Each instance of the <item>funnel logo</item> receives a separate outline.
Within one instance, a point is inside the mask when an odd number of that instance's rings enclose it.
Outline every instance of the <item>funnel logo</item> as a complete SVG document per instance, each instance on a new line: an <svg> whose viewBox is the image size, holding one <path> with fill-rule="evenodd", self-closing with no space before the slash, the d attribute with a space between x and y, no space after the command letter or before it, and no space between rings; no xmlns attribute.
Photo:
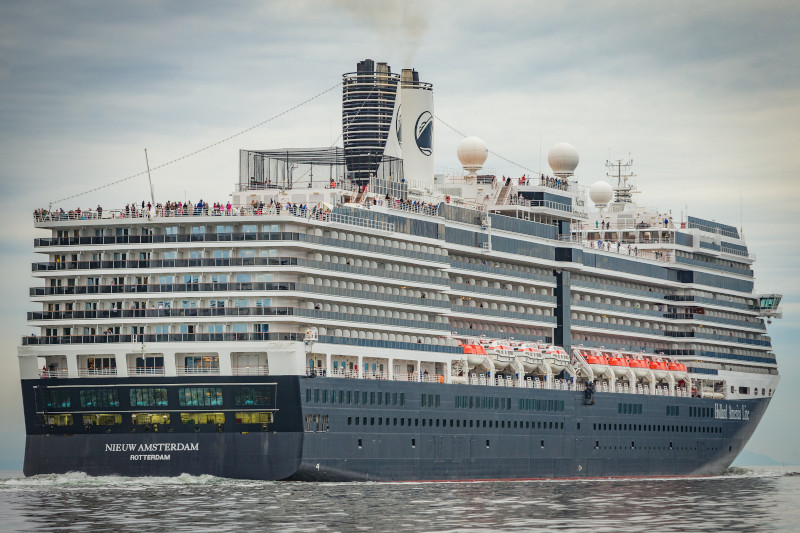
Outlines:
<svg viewBox="0 0 800 533"><path fill-rule="evenodd" d="M402 123L401 118L402 116L401 111L403 106L399 105L396 120L395 129L398 145L402 147L402 140L401 136L402 130Z"/></svg>
<svg viewBox="0 0 800 533"><path fill-rule="evenodd" d="M417 146L424 156L429 156L432 154L432 137L433 119L432 115L429 111L425 111L418 117L415 128L415 137Z"/></svg>

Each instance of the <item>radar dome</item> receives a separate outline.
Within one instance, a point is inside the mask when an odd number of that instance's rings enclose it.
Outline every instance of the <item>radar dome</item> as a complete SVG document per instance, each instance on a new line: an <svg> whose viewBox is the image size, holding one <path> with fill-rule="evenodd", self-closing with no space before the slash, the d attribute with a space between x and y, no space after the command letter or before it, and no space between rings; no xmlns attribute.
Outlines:
<svg viewBox="0 0 800 533"><path fill-rule="evenodd" d="M457 156L463 167L469 174L474 174L481 169L488 156L488 148L483 140L474 136L469 136L460 141L457 150Z"/></svg>
<svg viewBox="0 0 800 533"><path fill-rule="evenodd" d="M564 141L553 146L548 153L548 163L555 175L561 177L572 176L579 162L579 156L578 152L574 146Z"/></svg>
<svg viewBox="0 0 800 533"><path fill-rule="evenodd" d="M609 183L602 181L598 181L590 186L589 195L592 202L596 205L607 205L611 200L613 196L613 191L612 187Z"/></svg>

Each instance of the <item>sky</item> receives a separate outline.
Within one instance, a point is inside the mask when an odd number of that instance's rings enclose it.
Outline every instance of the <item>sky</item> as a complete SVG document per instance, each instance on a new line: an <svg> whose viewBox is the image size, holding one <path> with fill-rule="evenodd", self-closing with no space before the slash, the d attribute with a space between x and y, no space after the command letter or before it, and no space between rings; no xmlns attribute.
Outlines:
<svg viewBox="0 0 800 533"><path fill-rule="evenodd" d="M741 226L751 251L756 254L756 291L782 293L784 317L769 326L782 377L773 402L746 449L789 464L800 464L800 386L800 281L800 248L794 227L800 198L800 4L796 2L703 2L441 1L375 2L361 1L181 2L50 2L0 0L0 198L7 207L0 211L0 291L6 304L0 307L0 403L0 469L21 468L24 442L16 352L21 336L31 333L24 313L38 308L27 300L34 238L44 236L33 228L31 211L48 206L110 209L147 198L149 190L144 176L101 187L145 171L144 148L154 168L261 123L268 122L217 146L152 172L156 200L227 201L238 178L238 149L331 146L341 134L341 75L366 58L388 62L394 71L414 66L423 81L434 84L435 115L465 134L481 136L493 152L484 167L502 175L520 176L528 170L546 170L547 149L559 141L571 142L579 151L578 181L586 186L605 177L605 160L633 157L640 204ZM434 151L437 172L457 170L456 146L461 136L435 122ZM289 113L267 120L328 89L333 89Z"/></svg>

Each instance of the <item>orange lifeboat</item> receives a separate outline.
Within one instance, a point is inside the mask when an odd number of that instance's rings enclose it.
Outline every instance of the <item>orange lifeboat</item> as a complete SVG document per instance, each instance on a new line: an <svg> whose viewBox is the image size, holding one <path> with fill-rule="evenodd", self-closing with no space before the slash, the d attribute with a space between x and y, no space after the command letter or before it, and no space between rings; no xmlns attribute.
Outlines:
<svg viewBox="0 0 800 533"><path fill-rule="evenodd" d="M629 359L628 362L629 367L633 370L635 375L640 378L645 377L649 372L649 366L645 360L639 359Z"/></svg>
<svg viewBox="0 0 800 533"><path fill-rule="evenodd" d="M598 375L602 375L602 373L606 371L608 367L608 360L605 356L598 352L590 352L590 354L585 356L585 360L590 368Z"/></svg>
<svg viewBox="0 0 800 533"><path fill-rule="evenodd" d="M668 370L668 364L662 361L651 361L649 365L650 369L652 370L654 374L657 379L664 379Z"/></svg>
<svg viewBox="0 0 800 533"><path fill-rule="evenodd" d="M478 344L462 344L462 347L469 363L473 365L481 364L486 356L486 351L484 347Z"/></svg>
<svg viewBox="0 0 800 533"><path fill-rule="evenodd" d="M627 374L629 366L627 359L623 357L612 356L608 360L608 364L612 369L616 376L621 376Z"/></svg>
<svg viewBox="0 0 800 533"><path fill-rule="evenodd" d="M687 372L687 368L684 364L677 362L672 362L668 364L668 370L673 373L677 380L682 380L686 378Z"/></svg>

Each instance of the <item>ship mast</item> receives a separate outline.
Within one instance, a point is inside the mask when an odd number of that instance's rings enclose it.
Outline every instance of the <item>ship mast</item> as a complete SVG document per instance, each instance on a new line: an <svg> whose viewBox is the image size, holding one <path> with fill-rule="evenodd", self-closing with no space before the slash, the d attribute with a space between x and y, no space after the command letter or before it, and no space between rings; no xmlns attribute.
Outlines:
<svg viewBox="0 0 800 533"><path fill-rule="evenodd" d="M616 185L614 188L614 203L633 203L632 195L639 192L633 183L629 183L628 180L636 176L631 169L633 160L629 158L628 160L619 159L615 161L606 160L606 164L608 177L616 179Z"/></svg>

